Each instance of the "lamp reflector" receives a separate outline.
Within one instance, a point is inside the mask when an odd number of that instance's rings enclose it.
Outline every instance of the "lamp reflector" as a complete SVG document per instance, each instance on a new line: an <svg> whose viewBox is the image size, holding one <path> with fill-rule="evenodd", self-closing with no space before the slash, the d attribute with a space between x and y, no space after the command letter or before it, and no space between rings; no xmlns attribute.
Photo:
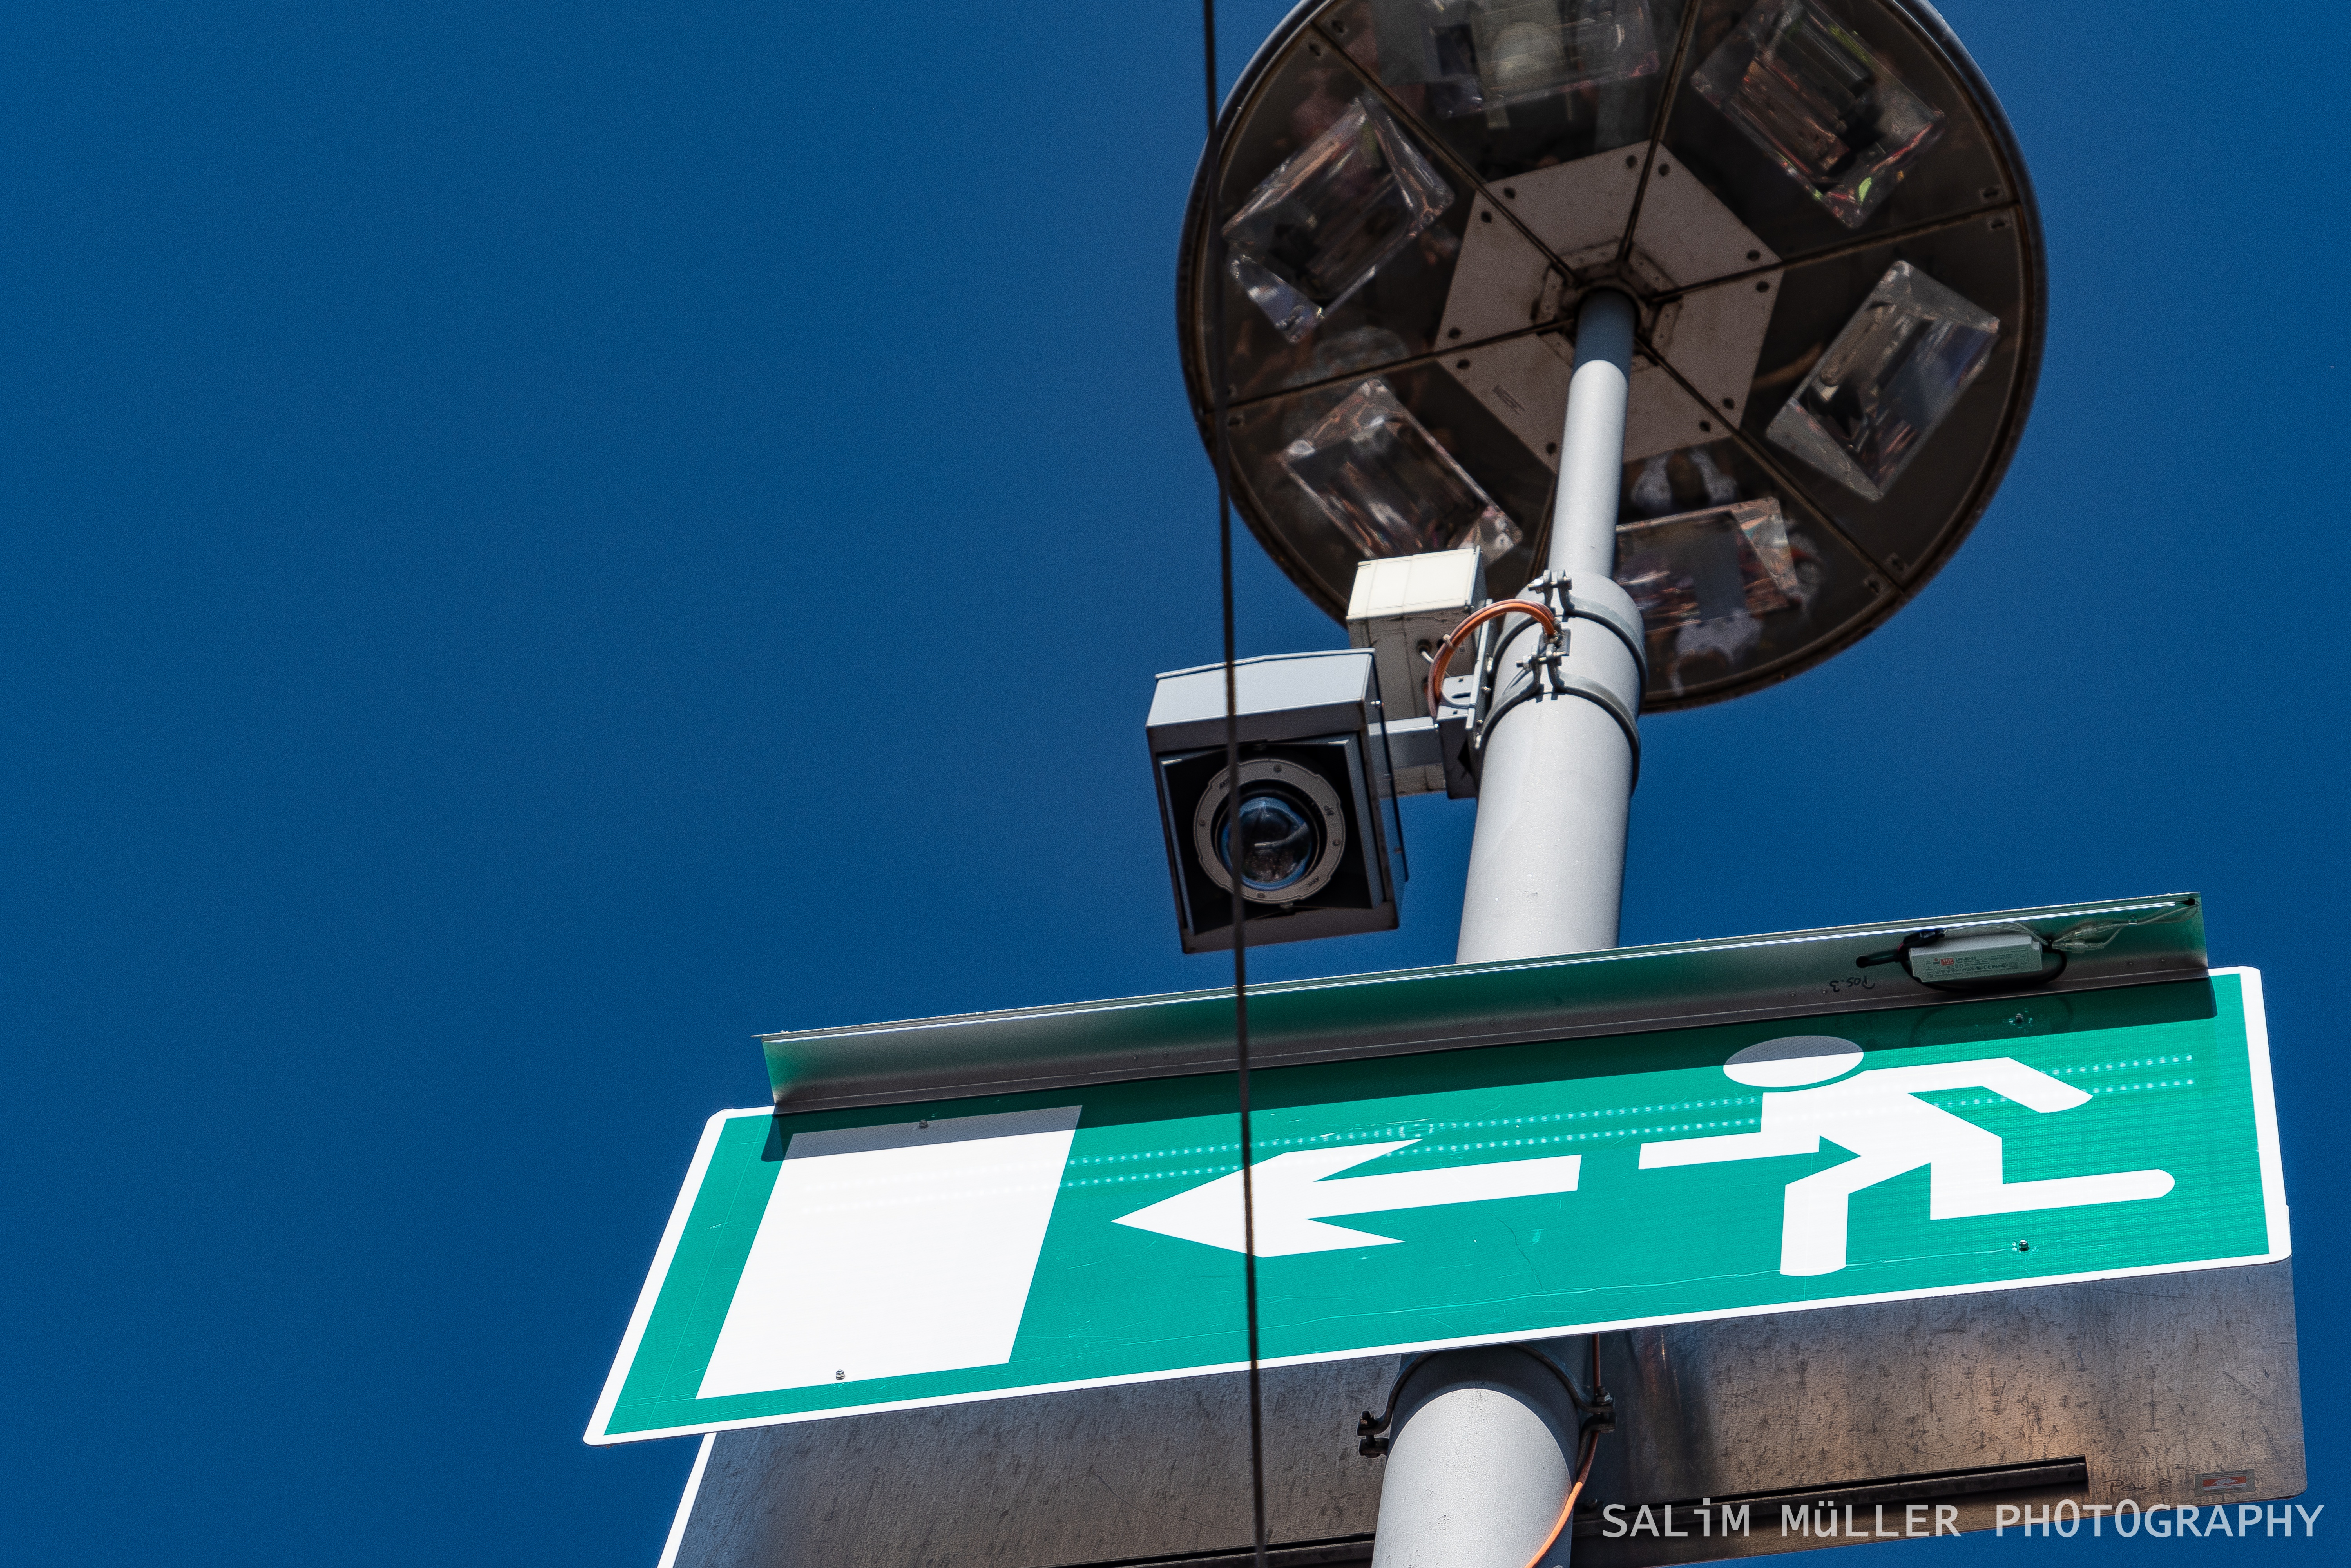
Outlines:
<svg viewBox="0 0 2351 1568"><path fill-rule="evenodd" d="M1615 580L1632 596L1649 635L1716 622L1749 623L1756 617L1801 603L1805 597L1779 499L1769 497L1708 507L1668 517L1618 524Z"/></svg>
<svg viewBox="0 0 2351 1568"><path fill-rule="evenodd" d="M1648 0L1373 0L1375 50L1383 79L1394 86L1423 84L1428 113L1447 120L1483 111L1489 127L1507 128L1509 107L1656 73L1661 64Z"/></svg>
<svg viewBox="0 0 2351 1568"><path fill-rule="evenodd" d="M1451 206L1455 195L1424 152L1378 103L1361 94L1328 129L1269 174L1223 227L1232 277L1289 341L1301 341L1329 313L1368 283L1378 268Z"/></svg>
<svg viewBox="0 0 2351 1568"><path fill-rule="evenodd" d="M1690 79L1693 86L1848 228L1859 227L1886 199L1905 172L1940 134L1944 116L1901 80L1883 57L1815 0L1761 0Z"/></svg>
<svg viewBox="0 0 2351 1568"><path fill-rule="evenodd" d="M1388 557L1475 547L1489 562L1515 548L1522 537L1518 527L1399 400L1384 380L1376 376L1362 382L1317 423L1284 449L1280 463L1319 507L1365 556Z"/></svg>
<svg viewBox="0 0 2351 1568"><path fill-rule="evenodd" d="M1889 268L1771 423L1766 435L1868 500L1879 500L1980 371L1999 335L2000 320L1903 260Z"/></svg>

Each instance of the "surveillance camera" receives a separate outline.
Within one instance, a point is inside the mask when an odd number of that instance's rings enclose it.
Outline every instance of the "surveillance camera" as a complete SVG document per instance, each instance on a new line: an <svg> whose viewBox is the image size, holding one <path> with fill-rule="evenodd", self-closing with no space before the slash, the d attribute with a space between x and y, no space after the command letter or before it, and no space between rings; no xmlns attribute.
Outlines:
<svg viewBox="0 0 2351 1568"><path fill-rule="evenodd" d="M1395 928L1402 869L1395 833L1374 654L1368 649L1255 658L1236 664L1240 752L1238 768L1228 752L1224 664L1160 675L1147 728L1184 950L1196 952L1230 948L1235 881L1246 907L1249 945Z"/></svg>

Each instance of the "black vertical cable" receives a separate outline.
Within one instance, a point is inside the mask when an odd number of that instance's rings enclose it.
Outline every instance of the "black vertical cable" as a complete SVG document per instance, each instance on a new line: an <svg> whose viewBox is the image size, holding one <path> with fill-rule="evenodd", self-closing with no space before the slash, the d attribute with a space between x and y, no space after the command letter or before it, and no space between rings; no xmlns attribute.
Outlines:
<svg viewBox="0 0 2351 1568"><path fill-rule="evenodd" d="M1253 1166L1245 934L1246 910L1241 869L1236 620L1232 530L1229 501L1228 369L1226 340L1219 194L1223 172L1218 122L1218 82L1215 0L1203 0L1205 107L1207 130L1208 202L1205 276L1211 338L1206 360L1211 375L1227 716L1227 858L1232 894L1231 918L1240 1175L1244 1211L1244 1277L1253 1543L1256 1568L1268 1568L1257 1258L1254 1244Z"/></svg>

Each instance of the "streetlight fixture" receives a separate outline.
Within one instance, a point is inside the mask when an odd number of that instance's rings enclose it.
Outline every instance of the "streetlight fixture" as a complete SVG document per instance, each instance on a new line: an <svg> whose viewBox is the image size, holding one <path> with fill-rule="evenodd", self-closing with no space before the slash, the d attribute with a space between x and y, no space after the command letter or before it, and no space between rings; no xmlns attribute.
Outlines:
<svg viewBox="0 0 2351 1568"><path fill-rule="evenodd" d="M1854 643L1918 593L1981 517L2019 441L2040 367L2046 292L2039 222L2020 151L1989 86L1924 0L1308 0L1276 28L1233 88L1192 188L1177 265L1179 347L1196 419L1248 526L1295 584L1349 630L1370 677L1356 745L1384 796L1439 788L1479 800L1458 956L1464 964L1614 946L1627 811L1639 765L1638 714L1728 700L1790 677ZM1374 1563L1565 1563L1582 1418L1536 1358L1476 1352L1426 1357L1396 1403ZM1314 801L1269 792L1270 761L1244 760L1228 795L1259 789L1259 879L1296 878L1339 853L1311 834ZM1162 783L1172 862L1208 867L1220 796L1178 810ZM1394 903L1343 917L1350 930L1394 921Z"/></svg>
<svg viewBox="0 0 2351 1568"><path fill-rule="evenodd" d="M1496 596L1515 595L1549 565L1563 417L1582 304L1596 291L1620 293L1635 314L1616 521L1624 532L1739 503L1777 502L1790 570L1773 593L1648 625L1644 712L1723 701L1791 676L1853 643L1917 594L1981 517L2019 440L2041 362L2046 294L2038 218L2015 138L1979 71L1930 8L1901 0L1676 5L1669 0L1320 0L1293 11L1260 48L1227 99L1220 165L1196 177L1178 256L1178 339L1196 420L1211 443L1222 367L1236 506L1270 555L1313 602L1343 620L1360 560L1477 544ZM1694 523L1643 535L1644 594L1678 595L1757 570L1747 534ZM1352 424L1381 434L1361 464L1332 454ZM1210 344L1211 287L1224 290L1225 347Z"/></svg>

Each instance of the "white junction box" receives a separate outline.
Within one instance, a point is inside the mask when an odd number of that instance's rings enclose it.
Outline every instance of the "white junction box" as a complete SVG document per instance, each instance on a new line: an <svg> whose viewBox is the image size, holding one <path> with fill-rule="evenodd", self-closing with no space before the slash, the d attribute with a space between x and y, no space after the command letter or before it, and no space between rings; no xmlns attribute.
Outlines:
<svg viewBox="0 0 2351 1568"><path fill-rule="evenodd" d="M1429 662L1445 637L1485 598L1484 562L1479 549L1460 549L1364 560L1358 565L1346 616L1351 646L1374 650L1381 699L1390 722L1428 716L1426 689Z"/></svg>
<svg viewBox="0 0 2351 1568"><path fill-rule="evenodd" d="M1447 789L1444 768L1434 754L1437 737L1427 706L1426 681L1431 660L1444 640L1485 597L1484 559L1475 548L1360 561L1346 613L1351 646L1372 649L1394 767L1392 785L1394 794L1440 793Z"/></svg>

